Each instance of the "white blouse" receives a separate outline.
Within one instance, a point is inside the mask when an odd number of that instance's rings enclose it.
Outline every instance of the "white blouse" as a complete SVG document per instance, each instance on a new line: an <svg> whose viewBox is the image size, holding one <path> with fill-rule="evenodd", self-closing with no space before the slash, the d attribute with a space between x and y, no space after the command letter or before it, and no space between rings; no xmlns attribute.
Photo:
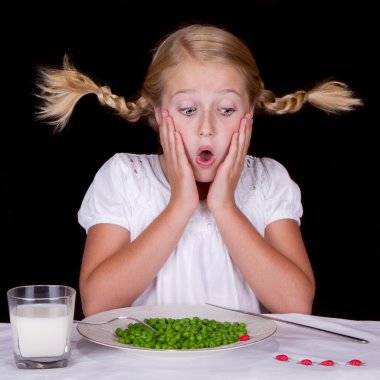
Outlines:
<svg viewBox="0 0 380 380"><path fill-rule="evenodd" d="M209 209L203 200L189 221L177 246L152 282L134 302L132 306L155 304L203 304L207 302L254 312L264 312L265 310L232 261ZM143 155L120 153L110 158L98 171L84 198L78 214L79 224L88 231L91 226L100 223L116 224L125 228L130 232L131 240L135 239L167 206L170 196L170 186L162 170L158 155ZM269 223L286 218L295 219L299 224L302 213L301 197L299 188L282 165L273 159L247 156L244 168L235 193L235 197L237 205L262 236Z"/></svg>

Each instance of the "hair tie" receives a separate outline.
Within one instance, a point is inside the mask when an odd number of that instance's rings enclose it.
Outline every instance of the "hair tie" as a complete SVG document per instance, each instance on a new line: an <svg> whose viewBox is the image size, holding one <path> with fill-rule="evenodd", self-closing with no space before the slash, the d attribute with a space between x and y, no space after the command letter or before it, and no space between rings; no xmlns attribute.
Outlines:
<svg viewBox="0 0 380 380"><path fill-rule="evenodd" d="M117 102L118 96L112 93L110 87L106 86L101 86L100 88L99 86L97 93L96 92L99 101L113 108L117 108Z"/></svg>
<svg viewBox="0 0 380 380"><path fill-rule="evenodd" d="M302 97L302 101L305 102L308 100L308 92L303 90L300 90L295 92L296 97Z"/></svg>

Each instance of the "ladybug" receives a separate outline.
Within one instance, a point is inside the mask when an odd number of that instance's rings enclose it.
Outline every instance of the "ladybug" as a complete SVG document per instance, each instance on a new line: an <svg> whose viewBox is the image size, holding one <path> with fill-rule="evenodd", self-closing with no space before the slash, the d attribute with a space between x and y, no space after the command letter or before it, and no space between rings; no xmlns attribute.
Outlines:
<svg viewBox="0 0 380 380"><path fill-rule="evenodd" d="M351 360L347 363L353 366L359 366L363 365L363 362L357 359L353 359Z"/></svg>
<svg viewBox="0 0 380 380"><path fill-rule="evenodd" d="M278 355L274 358L280 361L288 361L289 359L287 355L283 354L280 354Z"/></svg>
<svg viewBox="0 0 380 380"><path fill-rule="evenodd" d="M324 360L326 361L322 361L320 364L324 366L333 366L335 364L334 361L330 360Z"/></svg>
<svg viewBox="0 0 380 380"><path fill-rule="evenodd" d="M308 366L312 365L314 363L309 359L304 359L300 361L300 364Z"/></svg>

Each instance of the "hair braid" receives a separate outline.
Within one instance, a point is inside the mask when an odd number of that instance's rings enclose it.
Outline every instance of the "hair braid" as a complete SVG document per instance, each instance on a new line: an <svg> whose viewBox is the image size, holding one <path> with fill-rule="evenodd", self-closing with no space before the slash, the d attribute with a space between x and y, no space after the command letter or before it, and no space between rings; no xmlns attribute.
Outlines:
<svg viewBox="0 0 380 380"><path fill-rule="evenodd" d="M262 88L259 92L256 102L259 108L263 108L268 113L280 114L293 113L299 111L306 102L317 108L321 109L328 113L337 113L343 111L349 111L362 104L362 102L359 98L355 98L353 93L346 84L336 81L326 81L316 86L308 91L300 90L282 97L276 97L272 91Z"/></svg>
<svg viewBox="0 0 380 380"><path fill-rule="evenodd" d="M39 72L39 78L37 85L40 91L37 95L42 101L38 108L37 114L37 118L45 121L49 124L54 125L59 133L66 126L76 104L82 97L88 94L95 94L100 103L116 110L121 116L129 121L135 122L145 115L149 113L148 102L141 97L137 102L126 102L123 97L113 94L108 86L99 86L88 77L80 72L71 64L66 54L63 61L63 69L56 69L42 68Z"/></svg>

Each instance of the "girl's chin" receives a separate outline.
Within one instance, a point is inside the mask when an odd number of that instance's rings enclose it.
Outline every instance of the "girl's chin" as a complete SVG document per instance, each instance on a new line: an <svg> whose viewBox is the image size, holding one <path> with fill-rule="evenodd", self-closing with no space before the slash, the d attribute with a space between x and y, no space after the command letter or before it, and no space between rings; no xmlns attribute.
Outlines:
<svg viewBox="0 0 380 380"><path fill-rule="evenodd" d="M215 173L195 173L195 180L200 183L210 183L214 181L215 177Z"/></svg>

